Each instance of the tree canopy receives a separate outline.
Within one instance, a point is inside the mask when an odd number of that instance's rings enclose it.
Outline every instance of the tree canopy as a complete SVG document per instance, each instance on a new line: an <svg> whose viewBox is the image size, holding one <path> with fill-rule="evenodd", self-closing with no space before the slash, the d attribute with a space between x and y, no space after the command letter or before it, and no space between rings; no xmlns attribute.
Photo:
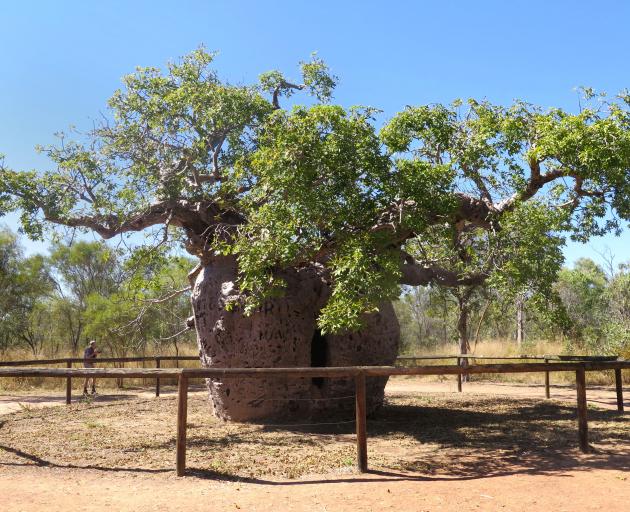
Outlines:
<svg viewBox="0 0 630 512"><path fill-rule="evenodd" d="M484 281L493 270L497 280L536 276L536 251L547 250L553 259L558 251L544 241L546 236L567 233L579 240L620 228L630 217L630 95L624 93L610 100L585 89L586 105L577 114L555 108L547 110L519 101L508 107L474 100L406 108L378 129L370 108L346 108L328 104L337 80L318 56L301 64L301 80L296 84L277 71L264 73L256 85L233 85L221 79L211 67L215 55L199 49L163 70L139 67L109 101L110 116L77 142L62 137L59 146L43 148L55 167L46 171L0 170L0 213L21 209L23 229L32 237L41 237L48 223L96 232L106 239L142 230L156 230L155 244L162 247L168 238L179 242L205 266L215 258L232 255L238 259L240 293L233 306L247 311L259 306L264 298L281 293L284 284L277 270L307 266L316 269L331 286L332 294L318 319L323 330L336 331L359 326L361 314L398 295L399 284L420 285L436 282L452 286ZM441 242L430 246L448 248L448 240L460 240L473 259L454 268L445 255L421 250L436 236ZM312 105L282 108L280 102L300 89L313 95ZM494 249L491 271L482 265L486 251Z"/></svg>

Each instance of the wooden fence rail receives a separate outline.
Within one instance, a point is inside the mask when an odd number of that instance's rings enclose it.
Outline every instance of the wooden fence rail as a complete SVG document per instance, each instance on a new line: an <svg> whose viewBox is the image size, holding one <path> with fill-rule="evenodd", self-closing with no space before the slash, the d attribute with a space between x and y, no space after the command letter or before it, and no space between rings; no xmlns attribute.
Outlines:
<svg viewBox="0 0 630 512"><path fill-rule="evenodd" d="M149 356L145 357L122 357L98 358L90 362L103 363L145 362L158 360L165 361L199 361L199 356ZM41 359L14 361L0 361L0 367L11 367L56 364L73 363L83 363L85 358L58 358L54 359Z"/></svg>
<svg viewBox="0 0 630 512"><path fill-rule="evenodd" d="M200 377L207 378L272 377L302 378L306 377L335 378L343 377L354 378L356 390L355 395L357 457L357 466L360 472L366 472L368 467L367 453L366 378L399 375L453 375L495 373L502 374L532 372L565 371L575 372L576 378L579 445L582 451L589 451L587 417L585 372L614 370L616 381L616 391L618 410L623 412L623 397L621 379L621 369L630 369L630 361L605 362L513 363L472 365L465 367L457 365L439 365L408 367L374 366L303 368L159 368L152 369L136 368L0 368L0 377L64 377L68 379L75 377L122 378L147 377L151 378L178 377L178 391L176 454L176 469L179 477L185 474L188 383L190 378Z"/></svg>
<svg viewBox="0 0 630 512"><path fill-rule="evenodd" d="M397 357L396 362L401 363L408 361L414 362L428 360L457 360L457 365L463 366L463 360L538 360L546 363L561 360L559 356L551 355L535 356L526 354L515 356L488 356L469 354L460 354L458 355L435 355L429 356L423 355L401 356ZM161 361L199 361L198 356L158 356L100 358L94 363L111 363L140 362L155 361L155 368L161 368ZM65 362L68 368L71 368L73 363L80 363L85 360L78 358L58 358L44 360L0 361L0 367L31 366L45 364L60 364ZM545 397L550 399L550 371L545 371ZM67 378L67 384L66 397L67 403L71 403L71 378ZM462 372L456 375L458 392L462 392ZM159 397L161 381L158 377L155 384L155 395Z"/></svg>
<svg viewBox="0 0 630 512"><path fill-rule="evenodd" d="M468 367L462 363L470 359L475 360L536 360L548 363L561 361L560 357L552 355L536 356L529 355L509 356L488 356L468 354L461 354L457 355L409 356L400 356L396 359L397 363L409 361L414 362L428 360L456 360L458 366ZM111 363L140 362L155 361L155 368L161 368L161 361L199 361L198 356L147 356L143 357L128 357L98 358L94 363ZM56 358L58 359L11 361L0 361L0 367L30 366L48 364L59 364L66 363L67 368L72 368L73 363L81 363L85 360L81 358ZM66 403L70 405L72 398L72 377L66 377ZM550 399L550 368L545 371L545 398ZM463 376L471 372L460 372L456 375L458 392L462 392ZM160 396L161 382L159 376L155 382L155 397ZM621 385L621 377L615 374L617 388ZM619 407L623 412L623 404L621 400ZM122 384L122 377L117 381Z"/></svg>
<svg viewBox="0 0 630 512"><path fill-rule="evenodd" d="M400 356L396 358L397 362L409 361L430 360L466 359L477 360L529 360L560 361L559 357L550 355L540 356L523 355L519 356L488 356L468 354L459 354L455 355L415 356ZM98 363L113 363L161 361L199 361L199 356L170 356L152 355L154 356L130 357L100 357L92 361ZM84 362L84 358L55 358L53 359L40 359L13 361L0 361L0 367L8 367L42 365L72 363L80 363Z"/></svg>
<svg viewBox="0 0 630 512"><path fill-rule="evenodd" d="M542 356L523 355L506 357L502 356L489 356L466 354L453 355L415 356L400 356L396 358L397 363L413 362L431 360L456 360L459 367L463 362L469 360L540 360L546 363L553 361L559 361L559 357L550 355ZM99 358L92 362L96 364L103 363L148 362L155 362L155 368L161 368L161 361L199 361L199 356L158 356L130 357L121 357ZM66 363L67 368L72 368L73 363L81 363L85 360L81 358L57 358L55 359L42 359L15 361L0 361L0 367L9 367L30 366ZM71 404L72 380L70 376L66 380L66 403ZM550 399L550 371L545 371L545 397ZM155 383L155 397L160 396L161 384L159 376ZM462 392L462 372L456 375L458 392Z"/></svg>

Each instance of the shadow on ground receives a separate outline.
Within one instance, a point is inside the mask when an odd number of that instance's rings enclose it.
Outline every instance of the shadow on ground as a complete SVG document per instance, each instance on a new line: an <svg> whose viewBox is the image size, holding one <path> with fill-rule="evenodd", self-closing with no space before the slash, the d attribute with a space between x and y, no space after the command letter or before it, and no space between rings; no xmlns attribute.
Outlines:
<svg viewBox="0 0 630 512"><path fill-rule="evenodd" d="M587 471L606 469L630 471L630 416L607 410L588 409L592 453L582 455L577 449L576 411L574 407L557 402L487 397L456 397L448 396L426 397L394 396L368 421L369 466L373 469L368 477L345 475L343 481L379 481L397 479L424 480L465 480L517 474L561 474L574 470ZM345 450L345 457L354 450L354 425L350 417L317 417L318 424L291 423L231 424L206 424L203 415L191 416L187 446L192 466L187 473L198 478L243 481L262 484L291 485L334 482L340 479L281 481L240 474L230 467L220 468L197 467L207 454L241 454L244 466L265 463L256 457L258 452L274 452L311 454L337 444ZM93 465L89 460L63 464L38 455L16 443L3 442L2 432L6 419L0 425L0 450L11 456L9 461L0 460L0 465L29 465L122 472L153 473L173 472L173 466L163 461L158 468L126 467L107 467L107 463ZM136 449L139 462L143 452L162 450L172 461L175 445L174 436L148 437L145 444ZM339 471L338 459L330 459L337 462L331 467L320 467L320 472ZM100 396L101 406L110 407L107 396ZM127 400L123 395L113 395L112 401ZM253 444L260 451L250 455Z"/></svg>

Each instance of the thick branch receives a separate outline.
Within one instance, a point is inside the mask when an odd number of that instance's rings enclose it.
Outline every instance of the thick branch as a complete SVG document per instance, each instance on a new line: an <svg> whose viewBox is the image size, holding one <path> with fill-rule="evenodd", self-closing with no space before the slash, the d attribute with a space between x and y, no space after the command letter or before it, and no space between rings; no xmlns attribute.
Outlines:
<svg viewBox="0 0 630 512"><path fill-rule="evenodd" d="M454 222L464 221L483 228L488 229L492 228L492 224L491 220L492 214L497 213L497 210L492 203L483 200L457 191L454 195L459 204L454 216Z"/></svg>
<svg viewBox="0 0 630 512"><path fill-rule="evenodd" d="M279 98L280 93L284 90L290 89L303 90L306 86L303 84L294 84L287 82L283 80L274 90L272 99L272 103L275 109L280 109Z"/></svg>
<svg viewBox="0 0 630 512"><path fill-rule="evenodd" d="M133 231L140 231L151 226L165 223L171 214L171 209L164 203L158 203L151 206L146 210L131 217L123 221L116 215L96 216L85 216L63 217L59 216L44 206L42 208L45 220L61 225L72 227L86 227L96 232L105 239L109 239L120 234Z"/></svg>
<svg viewBox="0 0 630 512"><path fill-rule="evenodd" d="M413 286L425 286L431 284L437 284L449 287L465 286L482 285L489 276L485 273L479 273L473 274L463 277L452 271L435 265L422 265L415 262L406 262L401 265L402 278L401 276L401 284Z"/></svg>
<svg viewBox="0 0 630 512"><path fill-rule="evenodd" d="M513 194L512 196L501 202L495 208L500 212L508 211L514 208L519 201L526 201L532 198L542 188L547 184L561 177L570 175L567 170L561 167L550 170L542 175L540 171L540 162L533 160L530 164L531 173L529 181L524 189Z"/></svg>
<svg viewBox="0 0 630 512"><path fill-rule="evenodd" d="M490 193L483 178L480 174L477 169L471 170L468 166L462 165L462 169L464 173L464 175L471 179L479 190L482 198L487 204L492 204L492 198Z"/></svg>
<svg viewBox="0 0 630 512"><path fill-rule="evenodd" d="M72 227L83 227L88 228L96 232L105 239L109 239L113 237L127 232L140 231L152 226L166 224L183 228L192 233L209 235L209 227L216 225L236 225L244 222L243 217L236 213L222 209L213 203L199 204L182 200L176 201L172 200L155 203L146 209L126 219L121 219L118 215L71 216L67 217L58 215L45 205L39 205L42 210L46 220L60 225Z"/></svg>

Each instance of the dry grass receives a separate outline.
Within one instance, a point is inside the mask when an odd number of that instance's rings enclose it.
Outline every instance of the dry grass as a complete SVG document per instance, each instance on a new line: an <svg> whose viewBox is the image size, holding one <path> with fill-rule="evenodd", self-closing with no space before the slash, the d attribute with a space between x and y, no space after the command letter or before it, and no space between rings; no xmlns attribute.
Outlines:
<svg viewBox="0 0 630 512"><path fill-rule="evenodd" d="M15 391L26 392L35 391L39 389L65 389L65 379L45 378L32 378L8 378L0 379L0 390L7 392ZM22 350L12 350L4 353L0 356L0 360L13 361L40 359L50 359L73 358L80 357L70 353L42 354L36 357L30 352ZM155 362L148 361L144 363L140 362L128 363L99 363L98 367L155 368ZM176 367L199 367L199 361L161 361L161 368ZM125 379L122 385L127 387L148 386L154 386L154 380L146 379ZM165 356L175 356L174 349L166 349L156 354L150 352L125 354L125 357L151 357L156 355ZM198 347L193 344L187 344L180 347L179 356L198 356ZM98 388L111 389L119 388L119 385L115 379L101 379L98 384ZM175 379L162 379L163 385L176 384ZM80 391L81 384L78 379L73 382L74 389ZM46 365L46 368L65 368L65 364L58 365ZM104 352L100 357L116 357L118 356ZM79 362L74 365L80 366Z"/></svg>
<svg viewBox="0 0 630 512"><path fill-rule="evenodd" d="M541 472L580 467L574 405L545 401L437 393L427 397L404 394L389 396L387 403L368 423L370 467L375 470L411 470L434 475L486 476L519 472ZM0 464L19 464L102 469L106 471L172 472L174 464L176 401L171 395L157 399L143 399L103 397L66 407L23 410L0 418ZM329 419L331 423L318 426L226 423L211 417L205 395L195 394L190 397L187 466L201 476L254 479L273 477L296 478L306 474L351 471L355 463L354 426L351 415ZM591 408L589 412L590 437L597 450L589 461L602 466L630 469L630 417ZM312 422L327 421L321 417Z"/></svg>
<svg viewBox="0 0 630 512"><path fill-rule="evenodd" d="M529 342L520 348L511 340L484 340L471 347L474 355L502 357L514 357L525 354L530 355L551 355L564 353L563 346L560 342L543 341ZM0 378L0 390L7 392L15 391L26 392L42 389L65 389L65 379L39 378ZM471 378L478 381L491 381L532 383L539 383L541 378L540 374L521 374L476 375ZM458 352L456 345L440 346L415 351L412 355L451 355ZM587 383L594 385L612 385L614 376L609 372L588 372ZM33 355L26 351L9 351L1 356L0 360L25 360L34 359ZM125 379L123 384L127 387L152 387L155 381L147 379ZM198 356L198 348L193 343L180 347L179 356ZM173 366L186 367L198 367L199 363L195 361L168 362L163 360L162 368ZM574 377L567 373L554 374L554 382L573 383ZM99 382L99 388L114 389L119 387L115 379L104 379ZM38 358L54 358L75 357L70 354L43 354ZM124 363L123 365L103 364L98 366L144 367L142 363ZM449 364L453 361L428 360L421 364ZM129 357L144 356L149 357L156 354L147 353L143 354L128 354ZM158 355L176 355L172 350L166 349ZM630 371L625 371L624 382L630 383ZM163 379L163 385L175 384L174 379ZM74 380L74 389L80 390L81 383ZM426 377L425 380L440 380L436 377ZM155 367L151 362L147 362L145 367ZM111 357L106 352L102 357ZM53 364L46 367L55 367Z"/></svg>
<svg viewBox="0 0 630 512"><path fill-rule="evenodd" d="M471 354L479 356L492 357L517 357L523 355L535 356L558 355L566 353L564 346L561 342L542 340L528 342L519 347L513 340L503 340L493 339L491 340L483 340L476 344L471 344ZM518 373L520 374L478 375L472 376L472 380L481 381L493 380L491 381L530 383L540 382L540 374ZM448 346L438 346L419 350L407 355L429 356L454 354L458 352L457 346L453 344ZM588 372L587 377L587 383L594 385L611 385L614 381L614 375L610 372ZM554 374L554 381L570 383L574 382L574 376L567 372ZM478 360L480 364L491 362L500 362L509 363L522 362L517 360L499 361L487 361ZM423 361L423 364L444 364L444 361ZM624 373L624 382L630 383L630 371ZM433 376L427 380L436 380Z"/></svg>

